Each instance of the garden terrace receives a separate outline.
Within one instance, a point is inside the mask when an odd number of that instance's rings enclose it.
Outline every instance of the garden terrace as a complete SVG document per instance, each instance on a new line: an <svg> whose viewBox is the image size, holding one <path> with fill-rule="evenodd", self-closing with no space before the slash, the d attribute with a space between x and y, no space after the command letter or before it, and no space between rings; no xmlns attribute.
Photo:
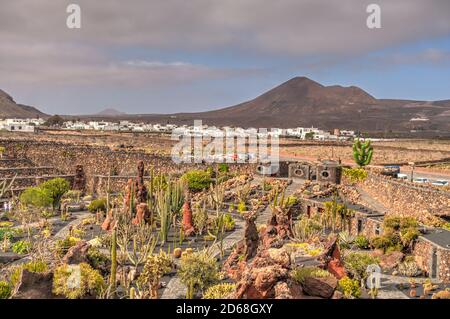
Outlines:
<svg viewBox="0 0 450 319"><path fill-rule="evenodd" d="M47 175L43 176L23 176L11 177L4 179L8 182L14 180L11 191L8 192L7 195L12 195L10 193L17 194L29 187L36 186L45 181L50 180L56 178L63 178L69 181L70 185L73 183L74 175Z"/></svg>
<svg viewBox="0 0 450 319"><path fill-rule="evenodd" d="M33 176L50 175L54 175L58 173L56 169L54 167L48 166L37 167L39 166L35 167L16 167L0 168L0 176L2 176L2 178L5 178L17 176Z"/></svg>
<svg viewBox="0 0 450 319"><path fill-rule="evenodd" d="M24 158L1 158L0 161L0 168L22 167L27 167L32 166L32 162L28 159Z"/></svg>
<svg viewBox="0 0 450 319"><path fill-rule="evenodd" d="M196 168L205 168L207 165L197 164L175 164L172 160L170 156L160 155L140 149L115 148L107 146L92 145L84 144L79 141L75 142L59 142L47 140L15 140L5 139L0 142L6 149L7 154L11 156L29 159L38 166L52 166L67 174L73 172L76 165L83 165L87 180L87 184L92 185L93 176L98 175L129 175L135 173L135 163L141 160L145 163L147 167L151 167L157 172L165 173ZM252 171L254 165L242 164L230 164L230 170L239 170L243 173Z"/></svg>

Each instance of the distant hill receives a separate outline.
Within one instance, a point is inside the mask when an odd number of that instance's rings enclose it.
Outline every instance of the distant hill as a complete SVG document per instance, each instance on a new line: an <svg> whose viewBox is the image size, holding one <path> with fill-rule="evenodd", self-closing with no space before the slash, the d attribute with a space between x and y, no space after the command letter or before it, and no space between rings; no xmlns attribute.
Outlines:
<svg viewBox="0 0 450 319"><path fill-rule="evenodd" d="M0 90L0 118L38 118L36 117L44 118L48 117L48 115L40 111L34 107L25 105L17 104L11 96L2 90Z"/></svg>
<svg viewBox="0 0 450 319"><path fill-rule="evenodd" d="M127 113L119 111L113 108L107 108L99 112L94 114L94 116L98 116L113 117L118 117L127 115Z"/></svg>
<svg viewBox="0 0 450 319"><path fill-rule="evenodd" d="M305 77L296 77L249 101L234 106L212 111L197 113L183 113L164 115L137 115L128 117L153 122L184 124L192 124L194 119L201 119L205 124L266 128L310 127L312 126L330 130L336 128L366 131L397 131L424 130L450 133L450 100L432 102L422 101L377 99L357 86L344 87L336 85L332 86L325 86ZM417 118L424 119L420 121L410 121Z"/></svg>
<svg viewBox="0 0 450 319"><path fill-rule="evenodd" d="M336 85L332 86L325 86L305 77L296 77L266 92L252 100L230 107L206 112L167 114L129 114L110 108L93 115L76 116L83 119L124 119L155 123L187 124L192 125L194 120L199 119L206 124L222 126L236 126L261 128L316 127L329 130L336 128L375 132L408 132L412 130L423 132L435 132L439 135L450 133L450 100L434 101L422 101L387 99L377 99L362 89L355 86L345 87ZM8 94L0 90L0 117L48 117L45 114L32 107L16 104ZM73 119L75 116L64 116Z"/></svg>

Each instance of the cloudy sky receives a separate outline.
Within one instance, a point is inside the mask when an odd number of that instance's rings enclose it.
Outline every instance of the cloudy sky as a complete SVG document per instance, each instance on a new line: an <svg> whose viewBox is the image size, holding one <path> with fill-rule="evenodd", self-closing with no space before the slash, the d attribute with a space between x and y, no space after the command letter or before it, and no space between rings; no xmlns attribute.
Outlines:
<svg viewBox="0 0 450 319"><path fill-rule="evenodd" d="M91 114L106 108L113 108L130 113L165 113L208 110L232 105L250 99L295 76L307 76L323 84L357 85L379 98L401 98L427 100L450 99L450 1L446 0L232 0L70 0L0 0L0 88L11 94L17 102L36 106L50 114ZM371 2L381 5L382 29L368 29L366 8ZM81 6L82 29L68 29L66 8L71 2Z"/></svg>

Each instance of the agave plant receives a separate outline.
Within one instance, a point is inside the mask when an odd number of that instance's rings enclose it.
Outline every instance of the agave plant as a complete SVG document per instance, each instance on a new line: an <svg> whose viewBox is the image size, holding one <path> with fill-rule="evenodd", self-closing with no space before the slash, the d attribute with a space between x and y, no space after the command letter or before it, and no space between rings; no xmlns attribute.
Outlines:
<svg viewBox="0 0 450 319"><path fill-rule="evenodd" d="M338 236L339 244L340 247L343 248L347 249L351 248L351 247L355 240L355 236L352 235L348 232L340 232Z"/></svg>

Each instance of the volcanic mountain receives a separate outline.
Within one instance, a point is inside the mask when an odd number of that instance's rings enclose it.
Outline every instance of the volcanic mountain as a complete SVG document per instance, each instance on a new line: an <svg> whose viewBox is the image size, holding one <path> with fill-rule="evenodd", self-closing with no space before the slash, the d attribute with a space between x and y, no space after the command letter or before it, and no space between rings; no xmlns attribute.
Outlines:
<svg viewBox="0 0 450 319"><path fill-rule="evenodd" d="M111 109L106 110L94 115L77 116L77 118L113 119L123 119L157 123L165 123L193 125L194 120L201 120L206 124L221 126L233 126L263 128L316 127L328 130L336 128L375 132L408 132L412 130L438 133L450 134L450 100L438 101L418 101L408 100L378 99L356 86L345 87L336 85L332 86L325 86L305 77L296 77L249 101L230 107L206 112L167 114L127 114ZM34 108L16 104L12 98L0 89L0 117L24 117L47 116Z"/></svg>
<svg viewBox="0 0 450 319"><path fill-rule="evenodd" d="M0 118L35 118L39 117L44 118L48 117L48 116L34 107L25 105L17 104L12 97L5 92L0 89Z"/></svg>
<svg viewBox="0 0 450 319"><path fill-rule="evenodd" d="M312 126L330 130L334 128L349 129L365 131L396 131L427 130L450 132L450 100L432 102L422 101L377 99L356 86L344 87L336 85L332 86L325 86L305 77L296 77L249 101L234 106L212 111L197 113L182 113L163 116L149 115L141 115L140 118L163 123L188 124L192 125L194 119L201 119L204 123L222 126L262 127L269 128L310 127Z"/></svg>

